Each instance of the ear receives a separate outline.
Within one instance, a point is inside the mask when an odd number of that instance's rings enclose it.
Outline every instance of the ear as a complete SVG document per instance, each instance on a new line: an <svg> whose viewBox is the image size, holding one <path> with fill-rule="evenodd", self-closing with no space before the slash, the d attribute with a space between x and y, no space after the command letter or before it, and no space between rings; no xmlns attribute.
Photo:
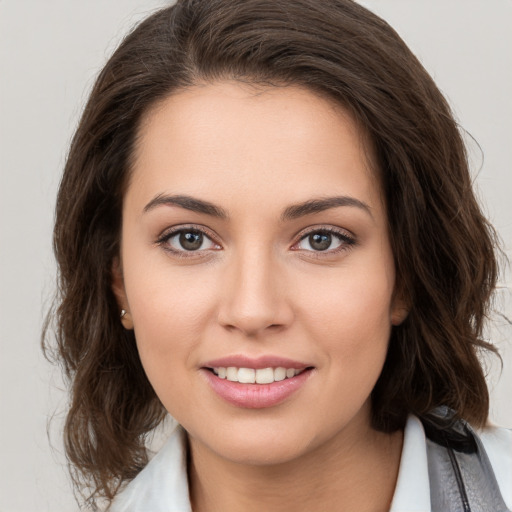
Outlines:
<svg viewBox="0 0 512 512"><path fill-rule="evenodd" d="M133 322L129 308L124 284L124 280L121 261L119 257L115 257L113 261L111 270L112 282L111 281L112 290L116 298L117 303L119 307L119 316L124 328L129 330L133 329Z"/></svg>
<svg viewBox="0 0 512 512"><path fill-rule="evenodd" d="M394 326L398 326L403 323L409 314L410 308L409 301L403 296L405 295L402 290L395 290L394 296L392 300L391 311L391 324Z"/></svg>
<svg viewBox="0 0 512 512"><path fill-rule="evenodd" d="M403 323L407 317L409 312L409 309L404 305L400 306L394 306L391 313L391 323L393 326L397 326Z"/></svg>

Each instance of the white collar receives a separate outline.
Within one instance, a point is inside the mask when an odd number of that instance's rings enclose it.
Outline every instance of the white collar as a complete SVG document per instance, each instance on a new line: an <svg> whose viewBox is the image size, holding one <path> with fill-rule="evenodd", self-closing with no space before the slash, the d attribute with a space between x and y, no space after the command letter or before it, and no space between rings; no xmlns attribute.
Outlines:
<svg viewBox="0 0 512 512"><path fill-rule="evenodd" d="M184 430L178 426L173 431L162 449L125 489L117 496L112 505L111 512L137 512L143 510L154 512L192 512L189 498L186 465L186 443ZM430 497L425 435L422 424L417 417L410 416L405 427L403 447L398 478L390 512L430 512Z"/></svg>
<svg viewBox="0 0 512 512"><path fill-rule="evenodd" d="M188 492L186 452L186 433L180 426L176 426L162 448L149 463L126 487L114 500L109 511L114 512L138 512L142 511L161 512L192 512Z"/></svg>
<svg viewBox="0 0 512 512"><path fill-rule="evenodd" d="M429 477L428 474L428 466L425 434L422 423L416 416L409 415L404 432L404 438L398 477L394 495L391 506L390 512L431 512Z"/></svg>

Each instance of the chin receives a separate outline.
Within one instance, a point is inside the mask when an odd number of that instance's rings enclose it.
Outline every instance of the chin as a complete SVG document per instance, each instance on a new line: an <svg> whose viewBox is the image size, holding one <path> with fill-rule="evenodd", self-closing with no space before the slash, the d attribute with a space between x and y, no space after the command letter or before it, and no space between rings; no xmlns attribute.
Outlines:
<svg viewBox="0 0 512 512"><path fill-rule="evenodd" d="M232 439L222 438L219 444L210 447L221 457L234 463L249 466L273 466L287 463L299 458L307 452L307 444L291 437L283 433L285 435L263 436L259 439Z"/></svg>
<svg viewBox="0 0 512 512"><path fill-rule="evenodd" d="M322 434L304 421L286 422L260 418L256 421L234 421L210 429L208 433L188 431L192 439L212 453L221 458L237 464L255 466L268 466L284 464L305 456L328 441L337 434L327 431Z"/></svg>

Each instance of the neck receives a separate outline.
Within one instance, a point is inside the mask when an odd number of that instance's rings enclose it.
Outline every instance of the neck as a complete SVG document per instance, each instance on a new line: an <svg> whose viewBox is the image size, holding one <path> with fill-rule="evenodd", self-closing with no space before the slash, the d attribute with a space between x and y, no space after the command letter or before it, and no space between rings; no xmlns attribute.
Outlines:
<svg viewBox="0 0 512 512"><path fill-rule="evenodd" d="M397 480L403 437L402 432L387 434L375 431L368 426L363 433L359 428L341 432L325 444L291 461L270 465L248 465L226 460L196 440L189 439L190 456L189 475L191 500L194 512L227 512L243 510L249 512L264 510L270 512L325 510L357 510L361 512L377 512L389 510Z"/></svg>

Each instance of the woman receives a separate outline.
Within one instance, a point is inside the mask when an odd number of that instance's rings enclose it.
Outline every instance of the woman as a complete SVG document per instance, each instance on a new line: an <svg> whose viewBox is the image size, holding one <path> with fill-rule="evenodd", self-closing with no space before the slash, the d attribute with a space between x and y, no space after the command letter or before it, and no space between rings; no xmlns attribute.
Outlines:
<svg viewBox="0 0 512 512"><path fill-rule="evenodd" d="M483 429L488 416L488 394L477 352L494 348L480 338L497 272L493 234L473 196L463 143L446 102L427 73L387 23L349 0L246 0L185 0L148 18L127 37L104 68L92 92L71 147L58 198L55 238L61 289L57 338L61 357L72 384L72 400L64 434L77 485L88 485L90 505L104 497L112 510L369 510L505 510L512 507L512 492L507 479L512 471L511 433L485 428L478 437L467 423ZM180 424L160 453L148 464L145 439L168 413Z"/></svg>

